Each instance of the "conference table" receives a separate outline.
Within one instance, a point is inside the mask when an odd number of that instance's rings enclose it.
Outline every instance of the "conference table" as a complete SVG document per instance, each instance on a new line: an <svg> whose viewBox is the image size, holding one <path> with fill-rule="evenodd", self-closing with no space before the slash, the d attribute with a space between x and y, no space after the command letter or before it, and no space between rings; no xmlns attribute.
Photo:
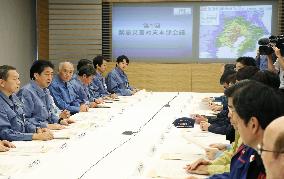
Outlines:
<svg viewBox="0 0 284 179"><path fill-rule="evenodd" d="M185 165L205 156L204 148L208 147L209 143L229 143L225 140L225 136L201 131L198 124L195 124L194 128L177 128L173 126L172 122L179 117L189 117L194 114L214 115L208 108L207 104L200 99L209 96L218 96L221 94L213 93L171 92L147 92L143 90L132 96L123 97L119 97L119 101L115 101L103 104L98 108L93 108L86 112L80 112L71 117L77 121L64 129L54 132L55 139L48 141L19 141L13 142L17 147L9 151L0 153L1 160L0 167L0 178L21 179L98 179L129 179L164 178L184 178L189 175L183 168ZM206 176L199 175L202 178Z"/></svg>

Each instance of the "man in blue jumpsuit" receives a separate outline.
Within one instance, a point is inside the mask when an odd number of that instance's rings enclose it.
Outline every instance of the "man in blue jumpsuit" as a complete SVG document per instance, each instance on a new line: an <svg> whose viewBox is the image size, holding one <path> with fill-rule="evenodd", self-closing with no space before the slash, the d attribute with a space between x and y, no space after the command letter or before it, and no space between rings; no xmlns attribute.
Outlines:
<svg viewBox="0 0 284 179"><path fill-rule="evenodd" d="M33 128L31 123L25 120L25 114L24 116L23 106L21 102L15 94L19 89L20 83L19 79L19 75L14 67L5 65L0 67L0 104L1 102L0 109L0 138L11 141L19 141L42 140L49 140L53 139L53 135L48 129L42 128ZM33 131L30 130L33 129Z"/></svg>
<svg viewBox="0 0 284 179"><path fill-rule="evenodd" d="M30 79L32 80L19 91L18 96L24 104L24 111L26 119L32 125L30 130L34 132L34 129L39 127L41 128L58 129L62 129L65 127L59 124L66 124L74 122L67 118L68 119L59 118L55 112L52 102L51 96L48 89L53 77L53 70L54 66L51 62L44 60L38 60L33 63L30 69Z"/></svg>
<svg viewBox="0 0 284 179"><path fill-rule="evenodd" d="M103 97L104 99L117 98L117 95L114 93L112 94L108 92L105 78L102 74L106 71L107 67L107 61L105 57L101 56L97 56L93 59L93 63L95 70L96 68L96 73L95 75L92 83L96 86L97 86L96 92L98 97Z"/></svg>
<svg viewBox="0 0 284 179"><path fill-rule="evenodd" d="M116 61L117 62L116 66L112 71L108 73L106 80L107 87L109 92L111 93L115 93L119 96L130 96L137 92L137 89L135 89L129 85L129 83L127 75L126 76L125 71L129 63L129 59L124 55L122 55L118 57Z"/></svg>
<svg viewBox="0 0 284 179"><path fill-rule="evenodd" d="M72 114L74 114L80 112L87 112L88 110L88 106L83 102L85 101L80 100L78 95L76 94L74 89L70 81L72 77L74 72L74 68L72 63L68 62L61 62L59 65L59 74L55 76L50 86L49 87L50 92L53 97L54 101L56 105L60 110L64 110L67 109Z"/></svg>
<svg viewBox="0 0 284 179"><path fill-rule="evenodd" d="M77 78L72 79L71 82L72 85L76 93L79 97L79 99L89 106L91 108L93 108L97 106L97 104L95 101L95 100L90 94L88 86L89 86L93 79L94 73L95 75L95 69L92 67L94 66L86 65L80 68L76 77Z"/></svg>

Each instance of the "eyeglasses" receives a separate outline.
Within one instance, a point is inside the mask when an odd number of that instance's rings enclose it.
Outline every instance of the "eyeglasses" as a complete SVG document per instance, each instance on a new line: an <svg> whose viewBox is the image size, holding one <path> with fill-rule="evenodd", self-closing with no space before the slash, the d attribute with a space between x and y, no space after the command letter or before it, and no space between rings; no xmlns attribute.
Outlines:
<svg viewBox="0 0 284 179"><path fill-rule="evenodd" d="M263 148L263 144L258 144L257 147L257 151L259 155L262 155L263 152L267 152L278 153L279 154L284 153L284 151L279 151L267 150Z"/></svg>

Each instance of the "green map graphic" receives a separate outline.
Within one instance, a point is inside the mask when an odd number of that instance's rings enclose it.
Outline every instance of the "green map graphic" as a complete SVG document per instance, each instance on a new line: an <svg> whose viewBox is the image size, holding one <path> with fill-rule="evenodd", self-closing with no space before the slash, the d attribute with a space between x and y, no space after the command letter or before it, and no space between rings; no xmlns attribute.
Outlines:
<svg viewBox="0 0 284 179"><path fill-rule="evenodd" d="M240 56L245 53L251 51L255 49L255 45L256 39L258 39L262 37L265 33L263 29L252 24L243 17L237 17L233 19L225 19L224 25L224 29L221 33L217 35L216 46L218 47L222 47L226 46L230 48L234 48L234 44L236 43L239 38L243 37L244 41L238 46L236 47L237 49L237 55Z"/></svg>

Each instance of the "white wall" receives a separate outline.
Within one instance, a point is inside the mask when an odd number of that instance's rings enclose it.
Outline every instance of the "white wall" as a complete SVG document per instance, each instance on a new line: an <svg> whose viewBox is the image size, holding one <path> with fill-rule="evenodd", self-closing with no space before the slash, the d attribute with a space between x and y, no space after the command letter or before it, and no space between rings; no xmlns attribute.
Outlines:
<svg viewBox="0 0 284 179"><path fill-rule="evenodd" d="M36 11L35 0L0 0L0 65L10 65L15 66L20 74L21 86L22 86L29 81L29 69L32 62L36 57Z"/></svg>

